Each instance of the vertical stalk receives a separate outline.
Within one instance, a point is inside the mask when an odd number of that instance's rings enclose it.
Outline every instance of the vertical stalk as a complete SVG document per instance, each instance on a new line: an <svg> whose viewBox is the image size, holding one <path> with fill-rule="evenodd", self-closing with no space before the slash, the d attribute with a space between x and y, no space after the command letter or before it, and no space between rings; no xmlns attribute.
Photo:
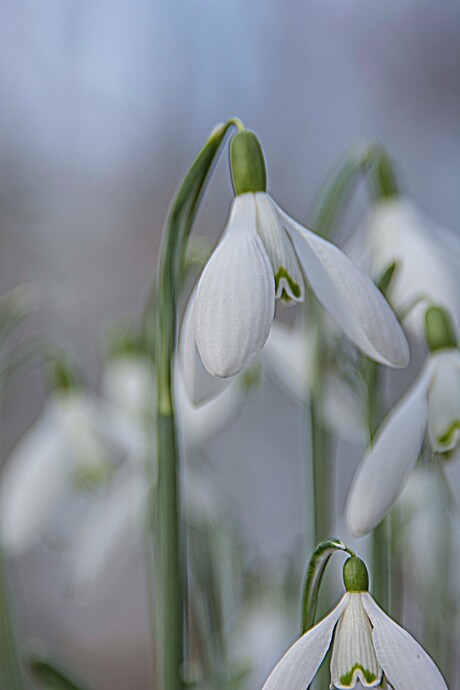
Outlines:
<svg viewBox="0 0 460 690"><path fill-rule="evenodd" d="M13 622L7 575L3 554L0 553L0 688L3 690L24 690L24 683L15 630Z"/></svg>
<svg viewBox="0 0 460 690"><path fill-rule="evenodd" d="M372 532L372 587L374 597L384 609L390 612L391 596L391 550L390 519L388 515ZM372 361L367 361L366 366L367 371L368 417L369 444L373 444L379 421L379 405L380 371L379 365Z"/></svg>
<svg viewBox="0 0 460 690"><path fill-rule="evenodd" d="M185 589L186 571L183 528L182 524L179 476L179 456L176 432L173 384L173 373L177 332L177 294L180 281L187 240L207 181L219 149L230 126L242 127L238 120L231 120L225 124L216 127L184 178L170 209L162 241L159 264L155 329L155 367L157 386L157 456L158 468L156 497L154 550L155 554L157 594L155 601L157 616L156 642L158 646L159 686L162 690L183 690L185 683L183 676L185 656L185 620L186 604ZM147 537L150 554L153 535L149 529Z"/></svg>

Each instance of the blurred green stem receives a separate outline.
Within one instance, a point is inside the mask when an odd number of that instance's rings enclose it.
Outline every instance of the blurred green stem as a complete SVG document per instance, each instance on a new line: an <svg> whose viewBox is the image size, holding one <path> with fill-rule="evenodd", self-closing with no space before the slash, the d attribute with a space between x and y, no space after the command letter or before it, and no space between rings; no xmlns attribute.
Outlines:
<svg viewBox="0 0 460 690"><path fill-rule="evenodd" d="M215 128L186 175L172 203L163 236L159 264L155 329L155 367L157 386L157 455L158 466L155 514L155 535L154 539L157 625L156 642L158 651L159 683L160 690L182 690L185 686L184 673L185 651L185 622L186 608L185 585L186 576L184 538L184 532L182 522L179 477L179 457L176 433L173 386L173 375L177 333L177 295L180 284L187 241L205 186L226 133L231 126L242 127L240 122L235 119ZM149 530L148 538L149 544L153 536Z"/></svg>
<svg viewBox="0 0 460 690"><path fill-rule="evenodd" d="M0 552L0 688L3 690L23 690L25 686L22 673L22 668L19 655L16 634L12 614L11 599L9 593L9 589L6 565L2 554Z"/></svg>

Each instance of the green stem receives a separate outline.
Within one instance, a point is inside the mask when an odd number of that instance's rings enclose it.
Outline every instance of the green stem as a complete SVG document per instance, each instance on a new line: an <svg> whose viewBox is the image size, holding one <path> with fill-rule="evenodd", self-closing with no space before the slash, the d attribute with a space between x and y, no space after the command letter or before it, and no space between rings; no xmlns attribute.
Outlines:
<svg viewBox="0 0 460 690"><path fill-rule="evenodd" d="M177 296L188 237L207 181L226 133L231 126L242 127L241 123L235 119L215 129L187 173L178 191L171 207L164 232L159 262L155 340L155 366L157 385L157 449L158 475L157 479L155 552L157 571L157 595L156 599L159 678L159 687L163 690L183 690L185 684L183 676L185 656L185 614L186 610L184 533L180 509L179 459L175 420L173 385L173 375L177 333ZM147 537L150 545L153 536L150 531Z"/></svg>
<svg viewBox="0 0 460 690"><path fill-rule="evenodd" d="M24 683L16 636L11 609L11 599L9 595L9 590L6 566L1 553L0 556L0 688L3 690L24 690Z"/></svg>
<svg viewBox="0 0 460 690"><path fill-rule="evenodd" d="M311 448L313 463L314 510L314 543L318 544L327 538L330 522L329 510L330 506L330 477L329 440L327 432L322 428L318 413L316 399L312 396L310 404Z"/></svg>
<svg viewBox="0 0 460 690"><path fill-rule="evenodd" d="M372 531L372 587L374 597L383 608L390 612L391 596L391 555L390 520L388 516ZM371 446L374 441L380 419L379 412L380 368L377 363L367 360L366 364L367 372L367 389L368 399L367 403L369 442Z"/></svg>

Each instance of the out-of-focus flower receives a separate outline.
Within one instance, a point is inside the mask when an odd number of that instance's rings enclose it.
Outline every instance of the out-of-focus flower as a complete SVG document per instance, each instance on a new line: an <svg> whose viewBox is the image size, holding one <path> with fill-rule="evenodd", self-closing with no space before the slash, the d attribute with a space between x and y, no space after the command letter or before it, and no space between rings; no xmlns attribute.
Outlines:
<svg viewBox="0 0 460 690"><path fill-rule="evenodd" d="M265 368L269 376L298 404L306 404L314 393L318 375L316 361L317 338L315 332L305 326L290 327L277 319L273 324L266 345L261 354ZM366 436L366 427L364 406L352 385L333 365L326 367L322 373L321 392L319 399L321 421L328 430L351 442L362 442Z"/></svg>
<svg viewBox="0 0 460 690"><path fill-rule="evenodd" d="M24 552L39 538L44 535L54 515L64 503L69 491L84 486L96 486L106 481L115 464L111 447L115 439L105 436L101 429L107 429L106 420L96 404L79 389L56 393L51 396L37 420L19 442L8 459L3 474L0 489L0 531L2 543L7 550L14 553Z"/></svg>
<svg viewBox="0 0 460 690"><path fill-rule="evenodd" d="M375 442L365 455L352 483L346 507L347 523L355 535L364 535L376 526L384 517L402 490L418 459L426 434L431 452L449 458L457 448L460 438L460 352L451 327L443 310L433 307L427 313L427 325L431 318L445 320L445 340L429 343L431 351L417 379L384 421L377 435Z"/></svg>
<svg viewBox="0 0 460 690"><path fill-rule="evenodd" d="M344 563L344 580L347 591L333 611L301 637L288 651L275 668L264 685L262 690L305 690L313 680L332 642L331 675L331 687L340 689L353 688L359 683L364 687L387 687L387 682L396 690L447 690L447 686L435 664L413 637L389 618L368 593L368 576L363 561L353 556Z"/></svg>
<svg viewBox="0 0 460 690"><path fill-rule="evenodd" d="M423 317L428 304L435 302L452 313L457 330L460 326L460 281L458 267L460 263L460 236L423 214L408 198L393 196L375 204L345 246L345 250L354 261L375 280L379 279L388 266L396 262L397 268L387 296L393 307L402 313L411 305L422 300L407 322L423 333Z"/></svg>
<svg viewBox="0 0 460 690"><path fill-rule="evenodd" d="M407 342L396 318L383 296L368 277L337 247L303 226L283 211L266 192L265 166L260 145L252 132L243 132L234 137L231 150L232 172L236 195L232 203L229 218L222 238L203 271L194 298L194 327L197 346L205 367L212 375L223 378L232 376L247 367L259 353L268 338L274 315L275 299L280 299L288 304L304 300L305 288L302 268L312 290L345 334L363 351L378 362L395 367L406 366L409 356Z"/></svg>

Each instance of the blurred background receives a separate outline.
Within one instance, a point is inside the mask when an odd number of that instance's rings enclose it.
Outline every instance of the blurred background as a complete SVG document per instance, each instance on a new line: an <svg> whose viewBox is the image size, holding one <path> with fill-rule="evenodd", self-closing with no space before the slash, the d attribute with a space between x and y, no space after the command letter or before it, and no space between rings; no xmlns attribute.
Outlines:
<svg viewBox="0 0 460 690"><path fill-rule="evenodd" d="M303 221L324 179L349 146L361 139L383 143L394 157L403 187L424 212L456 231L459 217L460 5L456 0L386 0L385 4L359 0L235 1L228 3L205 0L80 0L25 1L0 3L0 290L24 283L32 284L39 306L27 322L26 333L39 334L71 351L93 390L100 389L101 349L108 328L118 319L140 314L153 278L163 223L175 188L214 124L236 115L259 134L268 160L270 193L295 217ZM14 598L22 638L43 640L53 653L101 690L146 687L150 655L142 548L114 577L108 577L88 599L73 598L66 589L59 549L38 545L24 555L10 560ZM205 459L234 519L249 563L261 559L276 571L294 554L294 571L300 575L310 537L304 490L306 479L301 456L302 412L267 381L245 402L245 412L205 449ZM9 397L3 416L2 456L3 460L39 413L46 395L41 372L25 375ZM231 193L226 156L221 158L195 229L216 240L225 222ZM340 507L359 455L356 451L337 469L337 500ZM292 628L278 646L270 665L296 633L296 609ZM260 623L266 637L270 620ZM359 198L353 211L359 219Z"/></svg>

